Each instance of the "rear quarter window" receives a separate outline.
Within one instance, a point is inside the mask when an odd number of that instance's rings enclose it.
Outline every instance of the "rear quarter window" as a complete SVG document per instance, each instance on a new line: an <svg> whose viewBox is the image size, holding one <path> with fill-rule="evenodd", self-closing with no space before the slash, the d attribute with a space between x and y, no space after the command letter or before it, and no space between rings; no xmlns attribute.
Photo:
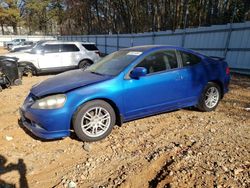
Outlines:
<svg viewBox="0 0 250 188"><path fill-rule="evenodd" d="M61 52L75 52L80 51L78 47L74 44L63 44L61 50Z"/></svg>
<svg viewBox="0 0 250 188"><path fill-rule="evenodd" d="M86 50L91 51L98 51L98 48L93 44L82 44L82 45Z"/></svg>
<svg viewBox="0 0 250 188"><path fill-rule="evenodd" d="M181 51L179 51L182 59L183 65L184 66L194 65L199 63L201 62L201 58L193 54L187 52Z"/></svg>

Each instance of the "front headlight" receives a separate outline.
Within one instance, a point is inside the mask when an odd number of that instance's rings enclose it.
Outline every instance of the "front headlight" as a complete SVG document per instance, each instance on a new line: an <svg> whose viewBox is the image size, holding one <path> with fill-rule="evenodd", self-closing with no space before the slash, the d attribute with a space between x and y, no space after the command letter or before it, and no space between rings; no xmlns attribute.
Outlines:
<svg viewBox="0 0 250 188"><path fill-rule="evenodd" d="M63 107L66 101L66 95L62 94L56 94L58 95L54 95L43 98L36 101L31 107L31 108L38 109L57 109Z"/></svg>

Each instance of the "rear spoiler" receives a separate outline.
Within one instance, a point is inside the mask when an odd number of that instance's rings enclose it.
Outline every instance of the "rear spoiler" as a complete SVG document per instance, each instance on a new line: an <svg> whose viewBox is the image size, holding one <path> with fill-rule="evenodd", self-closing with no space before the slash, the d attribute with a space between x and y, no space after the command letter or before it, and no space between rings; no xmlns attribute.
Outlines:
<svg viewBox="0 0 250 188"><path fill-rule="evenodd" d="M215 60L222 61L226 60L225 59L224 57L210 56L209 57Z"/></svg>

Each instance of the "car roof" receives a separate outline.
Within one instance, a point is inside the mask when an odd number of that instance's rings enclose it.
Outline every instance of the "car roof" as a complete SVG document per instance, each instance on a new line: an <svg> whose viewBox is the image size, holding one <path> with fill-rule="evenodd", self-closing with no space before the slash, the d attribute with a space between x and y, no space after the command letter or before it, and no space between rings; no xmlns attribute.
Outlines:
<svg viewBox="0 0 250 188"><path fill-rule="evenodd" d="M123 50L136 51L140 51L142 52L152 50L162 49L166 48L181 49L185 49L183 48L178 46L166 45L144 45L142 46L137 46L121 49Z"/></svg>
<svg viewBox="0 0 250 188"><path fill-rule="evenodd" d="M149 52L156 50L172 49L177 50L185 51L189 53L195 54L196 55L205 57L204 56L204 55L198 52L194 51L190 49L184 48L179 46L167 45L145 45L141 46L136 46L128 48L121 49L123 50L132 51Z"/></svg>
<svg viewBox="0 0 250 188"><path fill-rule="evenodd" d="M51 41L57 41L54 39L48 39L44 40L39 40L34 42L51 42L49 41L53 42Z"/></svg>
<svg viewBox="0 0 250 188"><path fill-rule="evenodd" d="M95 43L87 42L72 41L47 41L49 42L45 42L45 44L81 44L79 45L84 44L90 44L95 45Z"/></svg>

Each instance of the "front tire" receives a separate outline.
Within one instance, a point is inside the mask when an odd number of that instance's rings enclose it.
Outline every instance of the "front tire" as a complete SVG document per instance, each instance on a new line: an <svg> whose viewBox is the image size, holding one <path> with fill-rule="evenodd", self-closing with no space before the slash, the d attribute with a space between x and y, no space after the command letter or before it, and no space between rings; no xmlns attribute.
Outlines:
<svg viewBox="0 0 250 188"><path fill-rule="evenodd" d="M28 70L25 72L26 76L30 78L31 77L33 77L34 73L34 71L33 71L29 69L30 70Z"/></svg>
<svg viewBox="0 0 250 188"><path fill-rule="evenodd" d="M218 105L221 98L221 90L217 83L209 82L205 88L204 89L200 98L199 102L197 106L198 109L204 112L207 112L215 110Z"/></svg>
<svg viewBox="0 0 250 188"><path fill-rule="evenodd" d="M23 75L28 76L26 77L31 77L35 75L37 75L37 70L33 64L28 62L20 62L20 68L21 66L23 70L22 71Z"/></svg>
<svg viewBox="0 0 250 188"><path fill-rule="evenodd" d="M111 132L116 121L116 117L115 112L111 105L106 102L102 100L94 100L89 102L88 102L79 108L75 114L73 120L73 127L77 137L83 141L92 142L97 141L103 139L108 136Z"/></svg>

